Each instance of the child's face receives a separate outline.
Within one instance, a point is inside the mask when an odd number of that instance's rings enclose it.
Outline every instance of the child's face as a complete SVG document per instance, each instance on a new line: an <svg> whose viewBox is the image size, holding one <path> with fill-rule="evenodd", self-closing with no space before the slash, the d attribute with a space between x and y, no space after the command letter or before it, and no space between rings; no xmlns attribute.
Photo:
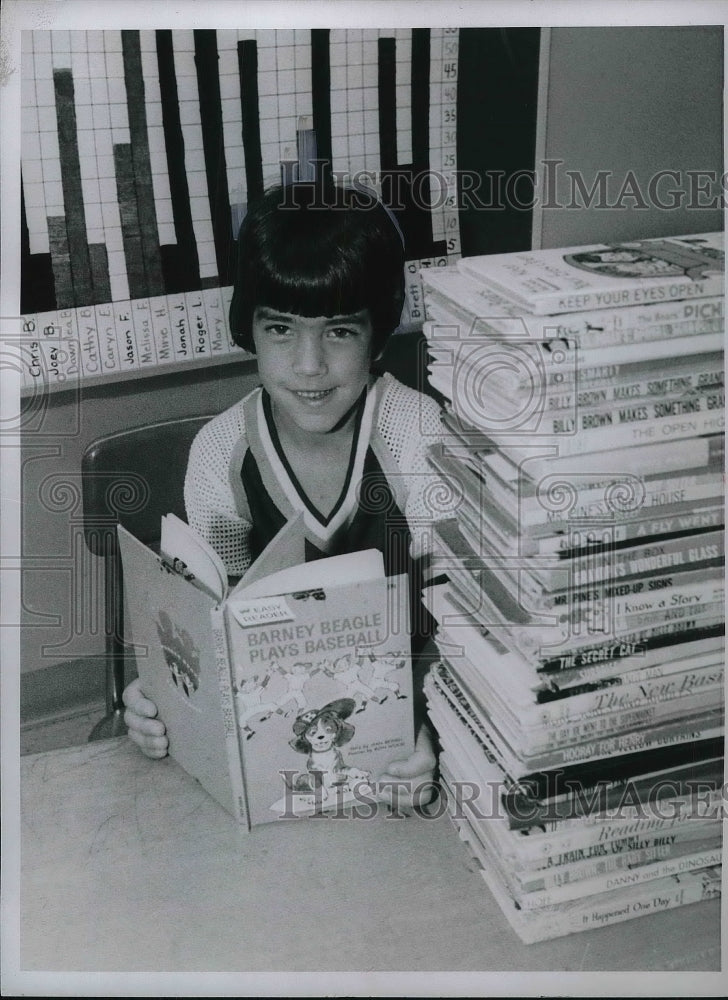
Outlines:
<svg viewBox="0 0 728 1000"><path fill-rule="evenodd" d="M267 307L257 307L253 320L253 334L260 378L272 401L274 414L279 430L320 434L327 433L337 427L359 398L369 379L372 343L372 325L368 310L346 316L309 318L278 311Z"/></svg>

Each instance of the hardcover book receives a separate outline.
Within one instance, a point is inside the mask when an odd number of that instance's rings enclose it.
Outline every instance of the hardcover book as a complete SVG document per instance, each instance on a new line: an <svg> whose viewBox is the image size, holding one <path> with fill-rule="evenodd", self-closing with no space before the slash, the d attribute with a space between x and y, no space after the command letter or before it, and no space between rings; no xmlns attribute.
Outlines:
<svg viewBox="0 0 728 1000"><path fill-rule="evenodd" d="M286 525L236 585L230 589L219 557L183 522L168 514L159 555L119 526L119 540L124 572L126 634L134 648L143 691L155 703L168 731L170 755L248 829L257 824L346 808L350 804L374 802L377 781L392 760L409 756L415 748L407 578L385 578L381 553L374 550L304 562L300 519Z"/></svg>

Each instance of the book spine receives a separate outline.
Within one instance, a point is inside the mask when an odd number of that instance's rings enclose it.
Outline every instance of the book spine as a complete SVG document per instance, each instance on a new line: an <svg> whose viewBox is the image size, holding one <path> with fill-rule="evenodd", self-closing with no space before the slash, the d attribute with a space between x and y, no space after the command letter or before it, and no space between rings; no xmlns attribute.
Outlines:
<svg viewBox="0 0 728 1000"><path fill-rule="evenodd" d="M601 329L596 326L588 326L584 329L573 329L567 324L543 324L544 339L563 338L582 350L641 343L658 340L665 340L709 333L722 333L724 329L724 320L721 300L714 297L705 300L701 300L700 304L707 301L709 308L718 310L713 316L700 315L697 303L682 302L677 303L682 307L677 318L648 325L621 328Z"/></svg>
<svg viewBox="0 0 728 1000"><path fill-rule="evenodd" d="M447 275L434 275L434 285L424 273L423 280L428 318L440 322L462 324L464 336L489 335L494 338L526 336L544 341L552 339L575 339L584 347L597 347L681 335L680 329L687 326L685 334L715 329L722 330L724 305L722 296L712 296L697 300L676 300L659 305L629 305L611 309L596 309L553 316L536 316L524 311L517 311L505 297L478 294L470 282L455 280L452 289L436 286L447 283Z"/></svg>
<svg viewBox="0 0 728 1000"><path fill-rule="evenodd" d="M529 657L539 650L537 656L549 657L548 648L567 645L574 650L589 645L598 645L609 640L632 641L632 635L656 628L669 628L696 619L713 619L719 614L724 597L724 588L719 578L680 585L679 575L675 577L676 585L663 583L652 593L639 593L627 600L613 595L606 601L586 602L580 606L551 611L524 608L519 594L514 595L498 573L480 563L472 570L462 566L461 560L450 552L445 559L436 561L447 574L453 590L477 621L493 633L504 645Z"/></svg>
<svg viewBox="0 0 728 1000"><path fill-rule="evenodd" d="M722 497L713 495L699 499L669 503L645 510L639 509L625 514L618 519L619 511L612 514L586 516L587 523L581 522L578 514L574 513L572 518L559 521L536 523L521 530L518 523L514 522L514 532L520 532L523 537L539 539L556 536L561 538L566 550L580 547L592 547L588 539L598 533L606 546L634 538L646 540L653 535L675 534L679 531L691 530L690 524L695 528L716 527L712 517L714 510L722 508ZM668 519L681 517L676 531L664 528ZM717 526L723 526L722 516ZM699 514L704 520L695 520ZM493 520L488 511L488 521Z"/></svg>
<svg viewBox="0 0 728 1000"><path fill-rule="evenodd" d="M655 416L646 408L634 407L624 411L619 423L615 424L612 416L606 415L585 417L590 426L577 427L574 416L562 421L551 421L551 426L540 431L537 438L539 444L556 445L560 457L580 455L585 452L595 453L649 443L681 440L723 432L725 424L724 409L716 394L714 409L708 396L685 400L678 408L679 412L661 412ZM512 438L499 434L490 434L495 445L507 445L515 443ZM658 413L659 404L655 404L654 413ZM457 413L458 401L453 401Z"/></svg>
<svg viewBox="0 0 728 1000"><path fill-rule="evenodd" d="M687 637L684 642L671 644L673 648L666 654L664 648L641 647L636 649L606 648L601 658L584 667L566 668L557 674L541 674L542 686L535 690L536 700L540 703L571 697L603 683L609 684L615 676L624 676L627 683L641 679L655 678L672 673L682 664L689 663L694 656L700 665L716 662L723 657L724 641L721 635Z"/></svg>
<svg viewBox="0 0 728 1000"><path fill-rule="evenodd" d="M627 649L659 639L664 642L654 642L653 646L668 645L688 638L704 637L708 634L716 634L713 630L722 623L722 608L708 606L687 616L668 621L659 619L621 630L614 627L609 635L584 631L582 635L552 631L548 632L534 628L517 631L503 626L494 625L490 626L502 643L512 651L528 659L536 656L549 665L536 668L541 672L563 669L558 663L578 662L580 657L595 659L616 647Z"/></svg>
<svg viewBox="0 0 728 1000"><path fill-rule="evenodd" d="M648 655L650 665L657 658L666 656L665 646L676 647L670 652L677 657L683 657L686 644L704 640L712 640L725 634L722 623L705 623L697 621L693 624L680 622L673 623L677 628L661 628L601 642L587 644L560 652L545 650L534 667L547 683L560 683L562 677L570 678L572 670L585 670L617 660Z"/></svg>
<svg viewBox="0 0 728 1000"><path fill-rule="evenodd" d="M488 801L484 810L482 794L474 801L471 793L473 773L482 755L480 746L466 726L461 724L457 738L448 730L448 742L440 754L440 771L447 805L476 828L484 827L484 837L490 836L507 864L517 870L545 869L550 866L552 858L587 858L593 853L624 849L629 844L650 837L668 839L678 834L683 838L699 839L719 835L723 806L720 792L710 795L695 792L671 798L666 810L646 809L642 805L622 804L615 810L544 822L538 825L516 830L501 822L504 814L499 802L496 810ZM461 794L458 790L458 780L466 780Z"/></svg>
<svg viewBox="0 0 728 1000"><path fill-rule="evenodd" d="M676 568L700 563L707 565L724 559L724 531L715 531L696 536L690 535L613 550L591 557L573 559L567 566L573 584L577 585L588 580L631 577L640 574L650 574L660 570Z"/></svg>
<svg viewBox="0 0 728 1000"><path fill-rule="evenodd" d="M723 274L709 274L698 280L687 279L649 280L651 284L641 284L637 281L630 285L625 282L617 289L591 290L582 286L577 291L567 290L539 291L513 288L501 281L494 269L469 271L509 299L520 309L544 318L584 311L646 305L679 300L697 300L723 295ZM547 283L553 287L554 282L551 274L547 272L544 276ZM541 280L539 275L526 279L533 289L533 282ZM468 263L465 258L461 263L465 269ZM504 270L510 270L510 265L506 264ZM515 267L519 267L518 262L514 262Z"/></svg>
<svg viewBox="0 0 728 1000"><path fill-rule="evenodd" d="M633 887L653 880L682 875L695 870L721 864L722 852L720 848L714 848L675 858L644 863L627 871L613 871L588 879L571 883L545 890L535 890L517 893L517 903L523 911L530 911L629 886Z"/></svg>
<svg viewBox="0 0 728 1000"><path fill-rule="evenodd" d="M580 743L570 743L541 753L527 754L524 749L517 756L497 733L489 719L483 719L460 689L452 676L443 669L433 674L429 689L433 698L439 694L445 706L472 734L488 760L508 774L525 776L530 773L562 769L567 765L580 765L623 754L633 754L711 738L722 733L722 709L714 708L667 722L650 728L595 737ZM535 815L529 814L530 824L538 821Z"/></svg>
<svg viewBox="0 0 728 1000"><path fill-rule="evenodd" d="M545 385L566 385L570 380L580 386L590 381L600 381L610 378L605 373L611 368L622 374L639 365L679 361L687 364L688 360L721 352L724 345L724 333L702 333L689 337L678 337L671 340L661 340L647 341L639 345L629 344L577 352L576 371L571 374L565 373L563 382L550 373L546 375ZM527 388L528 380L522 383L522 388Z"/></svg>
<svg viewBox="0 0 728 1000"><path fill-rule="evenodd" d="M721 890L721 874L719 865L698 869L678 875L652 879L643 885L626 890L611 890L596 895L543 908L539 911L522 911L507 887L492 855L485 850L472 829L465 821L451 814L450 818L464 843L480 866L481 875L512 927L525 943L532 943L615 923L713 898L719 898Z"/></svg>
<svg viewBox="0 0 728 1000"><path fill-rule="evenodd" d="M596 693L632 685L647 684L685 673L689 669L715 668L723 659L723 644L720 636L705 639L695 638L667 652L662 648L632 651L608 648L602 660L585 669L538 677L532 664L498 647L488 635L478 635L473 626L465 624L454 630L440 624L437 614L433 613L438 623L435 641L445 662L454 672L475 679L468 685L475 692L483 692L483 701L505 704L509 715L517 715L522 725L539 724L538 720L555 720L562 713L576 715Z"/></svg>
<svg viewBox="0 0 728 1000"><path fill-rule="evenodd" d="M627 475L646 476L661 474L665 476L672 472L678 473L685 469L685 455L670 442L657 442L652 444L636 445L628 449L606 452L585 453L578 458L580 472L584 474L597 473L622 477ZM502 452L516 462L524 462L520 474L536 484L550 475L559 474L569 476L575 472L573 456L561 458L555 456L549 464L542 459L533 460L522 450L519 455L515 449L503 448ZM724 446L724 434L720 433L692 439L690 443L690 460L692 468L710 471L723 466L725 453Z"/></svg>
<svg viewBox="0 0 728 1000"><path fill-rule="evenodd" d="M501 446L496 452L494 441L483 431L460 419L455 413L451 403L446 403L442 415L443 432L459 447L463 446L477 458L481 456L489 461L504 463L512 470L511 479L514 484L524 482L537 483L550 474L575 472L573 460L568 456L563 460L554 454L554 446L547 441L527 439ZM623 475L628 472L644 475L682 471L685 467L685 456L676 452L671 443L658 441L635 445L632 450L609 453L600 452L579 457L579 473ZM691 468L723 466L725 454L725 440L722 432L697 439L691 444ZM550 451L544 455L534 454L533 444Z"/></svg>
<svg viewBox="0 0 728 1000"><path fill-rule="evenodd" d="M710 504L692 512L684 505L679 509L661 511L656 515L610 526L602 542L595 529L579 532L578 537L568 535L535 537L524 536L526 542L524 554L549 556L555 555L564 560L600 551L607 547L629 543L633 545L650 543L668 538L715 530L723 527L725 514L723 505Z"/></svg>
<svg viewBox="0 0 728 1000"><path fill-rule="evenodd" d="M543 892L591 880L612 873L639 868L659 862L675 861L697 855L702 856L705 851L713 851L720 840L720 832L716 827L713 834L707 838L682 840L674 837L671 844L664 843L666 838L647 838L648 846L610 853L606 848L603 855L594 855L585 861L560 865L541 871L510 869L514 887L522 893ZM665 874L678 874L673 871Z"/></svg>
<svg viewBox="0 0 728 1000"><path fill-rule="evenodd" d="M597 403L587 402L577 405L573 412L571 408L566 411L569 415L548 413L542 418L543 426L538 428L550 434L584 434L594 430L610 429L633 423L645 423L667 417L672 418L724 408L724 387L720 386L707 392L678 392L655 398L651 396L623 401L619 400L605 406ZM588 394L581 392L582 398Z"/></svg>
<svg viewBox="0 0 728 1000"><path fill-rule="evenodd" d="M552 938L554 930L561 935L617 923L654 913L664 912L668 910L713 898L718 899L721 893L720 865L698 868L693 871L651 880L633 891L626 899L616 890L565 905L565 909L545 910L542 923L539 919L536 925L539 935L545 932Z"/></svg>
<svg viewBox="0 0 728 1000"><path fill-rule="evenodd" d="M696 650L685 655L682 650L672 650L672 657L666 658L664 651L656 656L657 661L652 665L635 666L643 657L626 658L622 660L612 661L611 665L599 664L590 678L588 671L577 671L575 678L565 673L563 682L560 676L561 688L556 685L551 688L537 691L536 696L541 707L564 702L568 703L584 694L614 686L633 685L668 677L685 671L688 666L697 669L722 662L722 650L717 647L702 654L697 650L698 642L690 644L688 648Z"/></svg>
<svg viewBox="0 0 728 1000"><path fill-rule="evenodd" d="M470 510L472 514L470 545L475 555L491 547L486 529L495 519L494 510L500 509L513 511L512 525L514 531L544 534L568 529L573 522L585 518L598 518L616 524L641 519L647 514L654 519L678 509L675 504L704 506L723 498L723 480L721 470L697 469L690 473L661 476L641 477L635 487L642 490L639 509L620 509L610 499L610 489L618 484L617 477L598 483L576 481L573 487L574 501L568 511L548 509L548 494L541 498L530 490L504 485L470 456L458 456L441 447L430 449L427 458L432 468L448 481L457 485L464 497L463 520L470 521Z"/></svg>
<svg viewBox="0 0 728 1000"><path fill-rule="evenodd" d="M489 401L488 412L501 411L506 418L513 410L513 398L532 405L535 401L545 413L557 416L566 412L611 404L624 405L631 402L665 399L681 393L719 391L725 386L720 359L711 354L696 357L691 367L683 364L677 369L658 372L656 362L652 362L652 370L628 373L619 380L608 378L577 380L566 375L556 384L545 375L539 382L539 393L534 397L534 385L516 386L488 370ZM480 358L473 358L473 347L467 350L459 345L451 350L431 349L428 371L441 392L451 399L456 388L466 382L468 375L480 361L484 367L489 364L488 347L484 347ZM534 373L545 366L534 359L532 366ZM571 366L576 367L586 359L577 355ZM509 349L506 345L492 345L505 353Z"/></svg>
<svg viewBox="0 0 728 1000"><path fill-rule="evenodd" d="M656 861L693 854L706 849L712 849L720 840L720 825L716 823L677 828L671 834L640 837L627 837L605 842L599 842L580 849L548 855L535 865L508 865L513 877L524 892L560 887L571 882Z"/></svg>
<svg viewBox="0 0 728 1000"><path fill-rule="evenodd" d="M620 708L636 707L655 698L679 697L681 691L688 693L690 689L714 678L714 683L722 682L721 654L718 650L694 662L693 658L664 660L657 665L627 672L624 662L617 665L614 675L593 682L581 692L578 688L559 697L529 705L521 703L513 705L511 715L517 717L520 728L529 729L552 725L565 725L615 711L618 701ZM495 660L491 666L473 667L473 663L485 664L484 660L475 656L463 645L465 655L453 660L448 659L446 648L442 650L444 658L453 673L460 675L467 663L467 675L477 679L478 687L469 685L473 691L482 691L494 705L503 699L507 710L511 698L507 697L509 688L498 690L499 668L502 675L508 667L500 660Z"/></svg>
<svg viewBox="0 0 728 1000"><path fill-rule="evenodd" d="M533 605L534 611L552 611L557 614L568 614L573 622L581 621L588 622L609 617L618 620L623 617L627 620L634 615L653 613L663 610L669 619L669 608L689 605L694 607L722 600L724 595L723 578L719 563L716 559L713 564L674 572L668 575L653 574L602 583L594 583L591 587L566 589L554 594L546 594Z"/></svg>
<svg viewBox="0 0 728 1000"><path fill-rule="evenodd" d="M686 367L680 370L656 373L654 366L641 377L616 382L605 380L579 387L561 385L547 389L542 397L547 411L555 411L577 407L594 407L610 403L619 403L623 405L633 399L662 399L681 393L697 391L718 390L724 387L724 375L720 358L710 356L705 358L698 358L691 368Z"/></svg>
<svg viewBox="0 0 728 1000"><path fill-rule="evenodd" d="M569 526L570 521L589 518L608 518L618 522L634 519L636 511L618 509L608 498L609 484L600 487L577 489L574 504L567 513L547 509L537 498L512 496L511 504L517 511L520 528L533 530L549 526L553 529ZM678 503L692 503L721 499L723 494L722 478L719 471L711 472L697 472L692 475L676 475L651 481L644 478L640 485L644 489L639 512L648 512L654 517L658 517L662 508ZM482 490L483 494L492 493L492 483Z"/></svg>
<svg viewBox="0 0 728 1000"><path fill-rule="evenodd" d="M682 808L689 817L692 807L685 798L670 801L676 808L661 815L642 809L640 813L633 816L621 814L611 818L600 816L598 822L589 822L589 817L581 817L575 821L560 821L522 831L506 830L500 835L496 826L492 826L499 852L509 866L515 871L548 870L550 859L574 856L588 857L590 852L625 850L630 843L650 840L655 841L667 840L678 835L683 839L706 840L711 837L721 837L720 822L697 815L686 819L680 815Z"/></svg>
<svg viewBox="0 0 728 1000"><path fill-rule="evenodd" d="M246 799L244 769L240 744L231 665L229 652L224 608L216 605L211 611L211 621L221 705L223 717L233 798L238 820L250 827Z"/></svg>
<svg viewBox="0 0 728 1000"><path fill-rule="evenodd" d="M658 697L640 696L639 690L630 692L634 700L630 702L626 691L623 703L619 698L623 693L619 688L619 697L613 687L598 693L601 698L591 709L586 709L580 718L570 717L552 719L549 724L555 727L545 731L528 726L521 730L522 741L519 749L527 755L544 753L587 740L621 733L632 727L653 726L680 716L687 716L700 710L718 707L722 702L722 683L717 682L695 694L682 692L679 683L674 694L662 694ZM705 672L692 673L685 676L684 683L701 683L699 677L709 678L716 675L716 671L709 667ZM660 692L672 690L669 682L660 682ZM616 711L609 707L620 702L620 709ZM654 684L647 690L654 690Z"/></svg>
<svg viewBox="0 0 728 1000"><path fill-rule="evenodd" d="M555 749L543 754L530 755L522 760L522 769L531 771L556 769L560 766L586 763L626 753L631 753L692 743L698 740L708 739L722 734L722 712L708 711L696 716L670 720L663 725L625 733L618 733Z"/></svg>
<svg viewBox="0 0 728 1000"><path fill-rule="evenodd" d="M681 351L659 358L636 359L602 364L591 363L593 351L583 356L575 372L565 373L561 379L553 372L547 374L544 384L546 393L575 392L603 388L610 390L612 399L626 398L636 393L631 387L636 383L641 386L662 378L689 378L692 389L724 384L722 365L722 349L706 350L704 345L713 342L714 334L698 335L695 339L695 349L691 352ZM678 347L689 347L689 340L679 339ZM651 344L645 349L649 353L654 351L658 345ZM655 360L660 360L658 377L655 371Z"/></svg>
<svg viewBox="0 0 728 1000"><path fill-rule="evenodd" d="M480 869L484 880L494 893L507 917L511 909L511 922L524 943L533 943L630 920L711 899L719 898L721 891L720 866L713 866L678 875L653 879L641 886L636 887L627 895L618 889L530 912L517 911L506 891L495 889L493 872L487 868Z"/></svg>

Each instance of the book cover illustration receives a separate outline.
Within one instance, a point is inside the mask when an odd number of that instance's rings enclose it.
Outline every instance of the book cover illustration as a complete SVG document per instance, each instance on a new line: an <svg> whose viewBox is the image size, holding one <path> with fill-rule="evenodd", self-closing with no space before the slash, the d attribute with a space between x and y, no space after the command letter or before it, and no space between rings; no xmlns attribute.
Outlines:
<svg viewBox="0 0 728 1000"><path fill-rule="evenodd" d="M232 599L226 612L233 689L244 768L250 824L340 808L349 803L373 800L376 782L392 759L409 756L413 749L412 679L405 589L401 579L380 578L334 587L323 586L264 599Z"/></svg>
<svg viewBox="0 0 728 1000"><path fill-rule="evenodd" d="M303 563L301 526L289 522L234 588L215 584L216 573L203 557L204 544L184 522L173 519L165 526L161 556L119 527L119 540L124 568L126 638L133 646L144 693L155 703L168 731L170 755L229 811L248 826L343 807L347 802L366 801L371 810L376 782L391 760L408 757L415 749L407 578L385 578L381 553L372 550Z"/></svg>

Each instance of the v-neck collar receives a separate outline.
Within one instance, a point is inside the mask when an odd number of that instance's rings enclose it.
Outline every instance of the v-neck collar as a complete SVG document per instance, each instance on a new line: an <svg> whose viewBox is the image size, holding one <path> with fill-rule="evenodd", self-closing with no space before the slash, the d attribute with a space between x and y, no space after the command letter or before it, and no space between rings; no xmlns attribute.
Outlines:
<svg viewBox="0 0 728 1000"><path fill-rule="evenodd" d="M311 501L296 476L283 450L273 418L268 394L261 388L257 401L257 425L261 448L274 479L293 510L302 511L309 534L321 544L327 545L343 525L350 521L358 507L358 492L363 473L365 457L370 441L377 396L377 383L364 390L357 412L345 481L340 495L328 516L324 516Z"/></svg>
<svg viewBox="0 0 728 1000"><path fill-rule="evenodd" d="M357 403L351 446L345 481L339 496L328 515L324 515L313 503L298 479L284 451L273 416L270 395L263 389L261 396L266 427L275 453L284 470L289 482L306 508L322 526L327 527L335 517L347 497L352 478L356 458L362 420L367 394L366 388L362 393Z"/></svg>

